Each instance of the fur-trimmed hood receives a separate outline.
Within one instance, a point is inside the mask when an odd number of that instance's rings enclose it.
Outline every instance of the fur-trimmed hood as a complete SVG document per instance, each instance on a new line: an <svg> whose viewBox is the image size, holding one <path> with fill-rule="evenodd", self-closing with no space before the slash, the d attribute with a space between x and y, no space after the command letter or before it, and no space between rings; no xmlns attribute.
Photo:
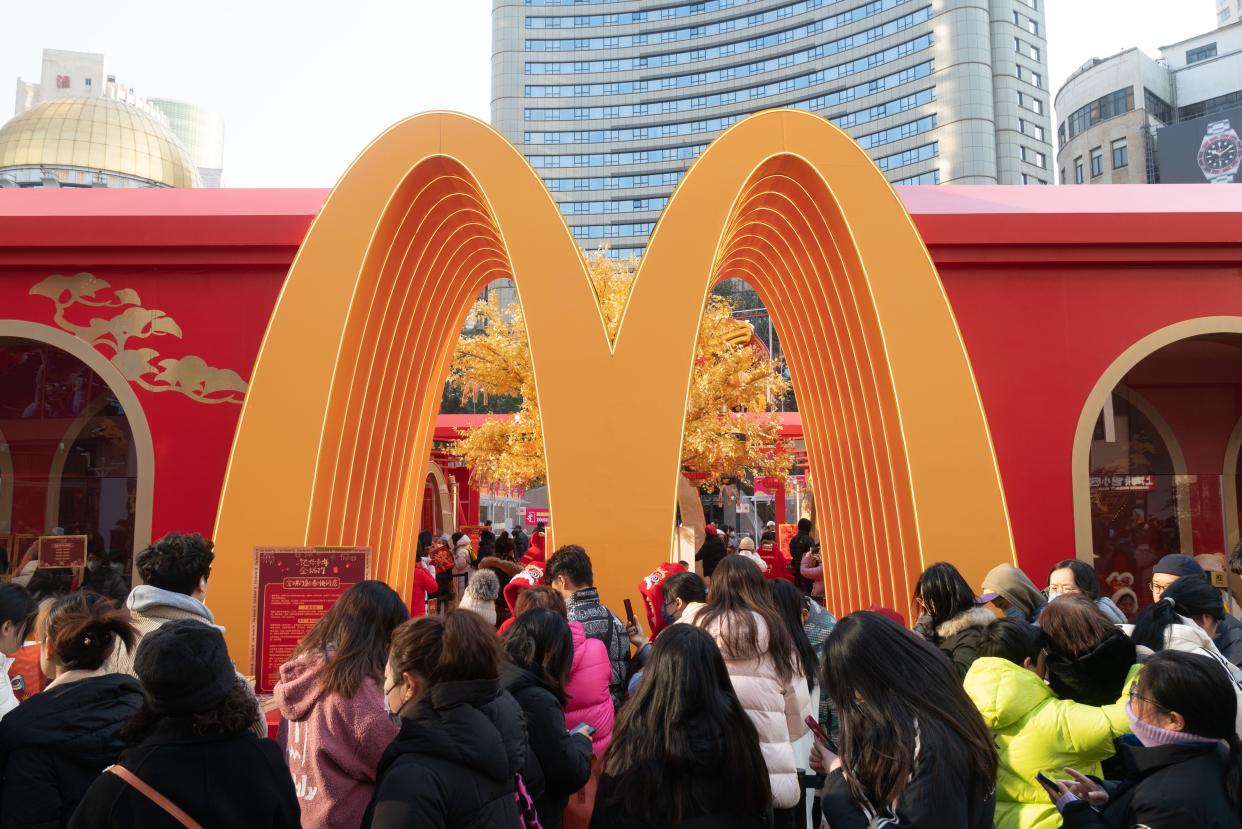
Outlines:
<svg viewBox="0 0 1242 829"><path fill-rule="evenodd" d="M982 607L976 607L961 612L936 627L936 636L941 639L947 639L965 631L972 627L984 628L998 617L989 610Z"/></svg>

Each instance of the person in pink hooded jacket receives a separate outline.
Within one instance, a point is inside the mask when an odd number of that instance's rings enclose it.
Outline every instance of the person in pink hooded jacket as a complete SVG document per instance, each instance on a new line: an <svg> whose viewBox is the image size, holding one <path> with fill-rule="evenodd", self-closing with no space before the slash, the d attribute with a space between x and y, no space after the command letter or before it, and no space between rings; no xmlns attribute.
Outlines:
<svg viewBox="0 0 1242 829"><path fill-rule="evenodd" d="M286 757L301 807L301 825L306 829L313 827L358 827L372 797L379 758L398 732L385 707L383 681L391 633L410 616L398 594L381 581L367 580L350 587L299 644L290 661L283 665L273 695L287 724Z"/></svg>

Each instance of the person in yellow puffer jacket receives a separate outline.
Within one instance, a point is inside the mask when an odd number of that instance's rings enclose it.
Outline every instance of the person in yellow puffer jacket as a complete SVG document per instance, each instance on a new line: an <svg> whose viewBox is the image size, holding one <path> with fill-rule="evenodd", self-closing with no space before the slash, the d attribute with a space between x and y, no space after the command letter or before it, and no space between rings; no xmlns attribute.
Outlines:
<svg viewBox="0 0 1242 829"><path fill-rule="evenodd" d="M996 829L1055 829L1063 824L1059 813L1035 778L1039 771L1054 779L1064 778L1066 766L1100 777L1100 763L1114 754L1114 739L1130 732L1125 706L1130 685L1138 678L1139 666L1133 666L1116 703L1098 707L1058 698L1044 682L1045 658L1040 628L1011 618L1001 618L989 624L978 647L979 656L966 675L963 686L996 737L1000 758L995 819Z"/></svg>

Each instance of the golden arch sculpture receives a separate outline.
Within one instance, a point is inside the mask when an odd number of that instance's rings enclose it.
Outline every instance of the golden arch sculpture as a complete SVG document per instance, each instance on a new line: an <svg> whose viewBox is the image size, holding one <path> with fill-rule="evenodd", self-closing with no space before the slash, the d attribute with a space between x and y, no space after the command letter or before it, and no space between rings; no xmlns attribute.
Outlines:
<svg viewBox="0 0 1242 829"><path fill-rule="evenodd" d="M975 584L996 561L1013 560L1013 545L992 444L964 346L933 264L900 201L866 154L840 130L810 113L778 109L744 119L716 140L691 167L660 218L643 260L614 346L610 347L580 251L554 201L518 150L482 122L454 113L424 113L396 124L367 147L332 191L297 255L266 333L236 435L215 529L219 552L211 594L235 655L246 654L252 546L283 544L369 544L380 576L406 592L434 421L455 342L471 302L488 280L512 277L526 318L542 416L555 544L580 543L591 552L606 600L617 605L671 549L684 410L700 313L715 281L741 275L754 284L773 315L799 397L810 460L815 471L830 605L839 612L875 603L907 609L913 581L926 561L953 559Z"/></svg>

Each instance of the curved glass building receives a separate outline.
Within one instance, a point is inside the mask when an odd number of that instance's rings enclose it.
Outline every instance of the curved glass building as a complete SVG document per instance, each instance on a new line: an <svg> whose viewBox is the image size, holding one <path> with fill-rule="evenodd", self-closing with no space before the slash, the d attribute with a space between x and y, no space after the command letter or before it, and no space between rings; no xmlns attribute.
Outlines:
<svg viewBox="0 0 1242 829"><path fill-rule="evenodd" d="M583 248L608 244L615 255L640 255L662 208L685 169L717 134L747 114L774 107L795 107L821 114L852 134L894 184L1016 184L1052 182L1047 63L1042 0L622 0L493 0L493 124L521 149L546 182Z"/></svg>

